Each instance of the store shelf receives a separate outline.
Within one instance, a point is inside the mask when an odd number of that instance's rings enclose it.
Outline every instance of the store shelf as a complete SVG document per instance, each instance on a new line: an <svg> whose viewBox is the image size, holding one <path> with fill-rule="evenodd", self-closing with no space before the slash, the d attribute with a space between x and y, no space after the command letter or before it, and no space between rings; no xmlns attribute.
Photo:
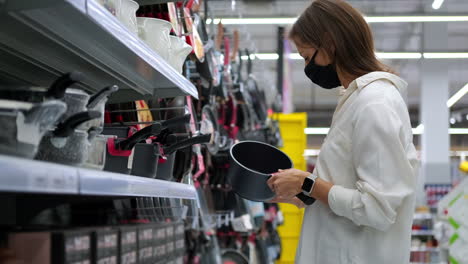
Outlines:
<svg viewBox="0 0 468 264"><path fill-rule="evenodd" d="M42 193L67 194L78 194L79 183L77 170L72 167L48 163L37 161L5 156L0 155L0 192Z"/></svg>
<svg viewBox="0 0 468 264"><path fill-rule="evenodd" d="M412 232L411 232L413 236L433 236L434 234L433 230L412 230Z"/></svg>
<svg viewBox="0 0 468 264"><path fill-rule="evenodd" d="M434 218L433 214L427 213L415 213L413 219L416 220L429 220Z"/></svg>
<svg viewBox="0 0 468 264"><path fill-rule="evenodd" d="M0 192L55 194L90 195L95 196L115 196L162 197L197 200L197 194L194 187L186 184L165 181L133 176L74 167L45 162L0 155Z"/></svg>
<svg viewBox="0 0 468 264"><path fill-rule="evenodd" d="M196 200L197 196L195 188L192 186L185 184L133 176L119 174L85 169L79 169L80 185L80 194L89 195L116 196L163 197L189 199Z"/></svg>
<svg viewBox="0 0 468 264"><path fill-rule="evenodd" d="M18 0L0 1L0 75L11 82L48 86L52 81L63 73L75 70L83 72L86 78L83 83L83 88L89 91L95 91L107 85L115 84L121 87L121 91L113 99L117 101L131 98L156 96L157 97L169 97L188 94L197 97L198 93L193 84L173 68L141 40L124 27L121 23L95 0L56 0L40 1Z"/></svg>

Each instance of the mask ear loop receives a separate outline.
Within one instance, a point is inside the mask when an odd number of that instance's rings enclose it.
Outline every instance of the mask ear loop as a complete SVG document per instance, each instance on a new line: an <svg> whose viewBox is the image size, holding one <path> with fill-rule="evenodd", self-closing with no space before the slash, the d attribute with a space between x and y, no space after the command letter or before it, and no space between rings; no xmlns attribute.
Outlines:
<svg viewBox="0 0 468 264"><path fill-rule="evenodd" d="M315 65L316 64L315 61L315 59L317 55L319 50L317 48L316 50L312 58L311 59L311 63L312 61Z"/></svg>

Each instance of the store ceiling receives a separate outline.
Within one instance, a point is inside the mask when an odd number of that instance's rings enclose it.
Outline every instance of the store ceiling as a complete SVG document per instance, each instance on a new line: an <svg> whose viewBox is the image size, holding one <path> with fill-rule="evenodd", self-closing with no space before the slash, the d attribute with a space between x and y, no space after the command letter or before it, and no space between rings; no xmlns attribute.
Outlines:
<svg viewBox="0 0 468 264"><path fill-rule="evenodd" d="M296 17L304 10L311 1L293 1L281 0L271 1L209 0L209 7L214 17L243 17ZM331 112L336 105L337 97L337 91L328 91L319 88L310 83L303 74L304 61L299 60L290 61L293 93L293 100L296 110L317 113L321 112L325 123L329 121ZM374 34L375 44L377 51L392 52L412 52L421 50L422 28L422 23L377 23L371 25ZM434 14L434 10L431 7L433 0L362 0L360 1L348 1L368 16L379 15L411 15ZM258 53L275 53L277 46L277 25L228 25L229 30L236 28L240 30L243 37L242 47L256 48ZM420 60L389 60L385 62L393 67L409 84L408 93L408 101L415 124L419 121L417 111L419 105L421 69ZM468 51L468 22L454 22L448 24L449 39L447 51ZM450 60L449 74L450 78L450 94L452 95L468 82L468 59ZM274 91L276 84L276 61L257 61L254 68L263 87L268 91ZM435 14L468 14L468 0L445 0L443 6ZM468 96L466 96L456 104L454 108L468 107ZM323 125L318 120L316 125ZM292 51L296 52L294 46Z"/></svg>

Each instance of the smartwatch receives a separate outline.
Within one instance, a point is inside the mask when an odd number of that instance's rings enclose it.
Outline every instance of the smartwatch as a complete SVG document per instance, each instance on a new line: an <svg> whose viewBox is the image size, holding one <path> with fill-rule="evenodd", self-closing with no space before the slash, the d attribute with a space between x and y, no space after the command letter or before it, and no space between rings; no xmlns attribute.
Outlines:
<svg viewBox="0 0 468 264"><path fill-rule="evenodd" d="M304 194L308 196L310 196L313 190L314 185L317 178L317 176L313 174L310 174L309 176L305 178L301 188Z"/></svg>
<svg viewBox="0 0 468 264"><path fill-rule="evenodd" d="M300 199L304 204L308 205L312 205L316 200L316 199L310 196L311 193L315 184L315 180L317 179L317 176L313 174L310 174L309 176L305 178L302 187L302 192L296 195L296 197Z"/></svg>

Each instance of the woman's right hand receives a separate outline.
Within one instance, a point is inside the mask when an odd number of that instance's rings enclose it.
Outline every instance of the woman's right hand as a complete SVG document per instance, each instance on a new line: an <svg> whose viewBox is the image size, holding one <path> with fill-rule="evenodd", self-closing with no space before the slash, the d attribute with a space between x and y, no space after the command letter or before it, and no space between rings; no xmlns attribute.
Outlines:
<svg viewBox="0 0 468 264"><path fill-rule="evenodd" d="M270 203L288 203L294 205L299 208L304 208L305 206L305 205L300 199L296 197L290 198L282 198L277 196L267 202Z"/></svg>

